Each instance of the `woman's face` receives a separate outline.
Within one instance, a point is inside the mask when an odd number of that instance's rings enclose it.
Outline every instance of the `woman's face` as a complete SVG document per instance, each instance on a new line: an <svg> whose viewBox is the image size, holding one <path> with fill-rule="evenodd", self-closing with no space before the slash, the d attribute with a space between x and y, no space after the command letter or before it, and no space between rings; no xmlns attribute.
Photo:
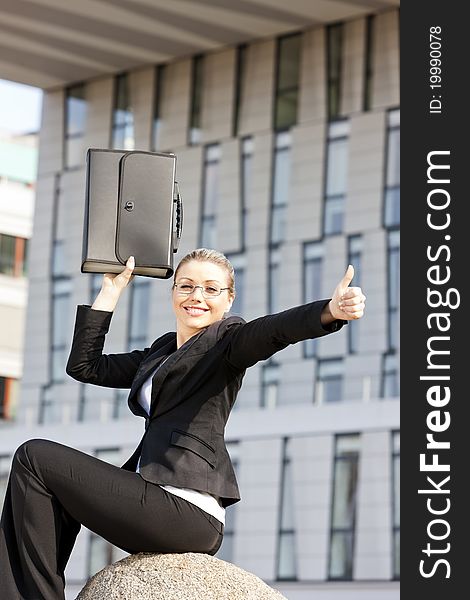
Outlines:
<svg viewBox="0 0 470 600"><path fill-rule="evenodd" d="M203 297L201 288L197 287L188 295L179 293L178 289L173 287L172 295L174 312L176 317L178 330L185 335L194 335L198 331L223 318L224 313L229 311L233 302L228 290L222 290L219 296L208 298ZM193 260L184 264L179 268L175 282L177 284L184 284L200 286L208 286L213 285L220 288L228 288L228 274L225 268L208 261L197 261Z"/></svg>

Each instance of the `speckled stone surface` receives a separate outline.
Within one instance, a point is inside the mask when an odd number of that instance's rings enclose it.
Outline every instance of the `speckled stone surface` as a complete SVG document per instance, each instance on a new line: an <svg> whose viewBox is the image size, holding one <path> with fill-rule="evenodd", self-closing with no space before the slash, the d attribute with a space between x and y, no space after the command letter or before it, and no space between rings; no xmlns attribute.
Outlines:
<svg viewBox="0 0 470 600"><path fill-rule="evenodd" d="M91 578L75 600L283 600L288 600L281 593L265 584L260 578L232 564L206 554L197 553L165 554L139 553L125 558L103 569Z"/></svg>

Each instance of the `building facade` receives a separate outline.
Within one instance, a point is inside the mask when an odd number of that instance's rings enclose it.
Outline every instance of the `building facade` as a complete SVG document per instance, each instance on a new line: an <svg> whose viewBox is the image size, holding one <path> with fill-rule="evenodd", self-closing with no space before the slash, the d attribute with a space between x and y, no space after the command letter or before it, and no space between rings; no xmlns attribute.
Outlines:
<svg viewBox="0 0 470 600"><path fill-rule="evenodd" d="M176 154L178 179L184 205L184 229L176 261L196 247L214 247L225 253L235 266L237 297L231 312L248 320L330 295L350 262L356 269L353 285L361 285L367 296L366 316L332 336L293 345L248 370L225 435L237 473L243 501L228 509L225 538L218 556L256 574L291 599L397 599L399 595L399 259L399 132L399 14L394 9L182 58L113 75L86 80L45 92L40 140L36 206L29 262L29 282L23 376L16 425L1 428L0 463L5 473L15 447L29 437L45 437L77 447L116 464L124 462L140 438L144 425L127 410L127 391L80 385L65 374L77 304L91 304L100 288L101 276L80 273L83 222L86 149L91 147L171 151ZM116 308L104 351L121 352L149 345L158 336L174 327L170 298L172 282L136 277ZM124 554L83 528L67 570L69 598L73 598L88 576Z"/></svg>
<svg viewBox="0 0 470 600"><path fill-rule="evenodd" d="M2 325L0 332L0 425L14 422L16 411L19 383L21 378L23 362L23 346L28 284L27 273L29 240L32 234L37 158L37 135L33 134L17 136L0 132L0 321Z"/></svg>

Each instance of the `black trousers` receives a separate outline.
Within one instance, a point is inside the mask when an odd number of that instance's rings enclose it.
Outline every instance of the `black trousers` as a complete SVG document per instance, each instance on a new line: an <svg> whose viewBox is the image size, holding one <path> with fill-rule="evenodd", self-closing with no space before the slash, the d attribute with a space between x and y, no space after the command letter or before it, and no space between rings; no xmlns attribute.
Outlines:
<svg viewBox="0 0 470 600"><path fill-rule="evenodd" d="M126 471L82 452L48 440L32 439L19 446L14 456L0 524L0 597L4 600L63 600L65 581L64 571L82 524L115 545L130 553L145 552L197 552L215 554L223 541L223 525L214 517L187 501L167 492L159 486L145 481L138 473Z"/></svg>

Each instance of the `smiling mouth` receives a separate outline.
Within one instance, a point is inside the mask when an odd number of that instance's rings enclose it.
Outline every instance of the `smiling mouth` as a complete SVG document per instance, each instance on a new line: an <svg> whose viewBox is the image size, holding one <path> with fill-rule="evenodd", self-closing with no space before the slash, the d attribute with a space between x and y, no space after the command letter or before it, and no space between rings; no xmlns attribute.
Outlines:
<svg viewBox="0 0 470 600"><path fill-rule="evenodd" d="M187 313L194 316L198 316L203 314L207 312L209 310L207 309L198 308L190 307L183 307Z"/></svg>

